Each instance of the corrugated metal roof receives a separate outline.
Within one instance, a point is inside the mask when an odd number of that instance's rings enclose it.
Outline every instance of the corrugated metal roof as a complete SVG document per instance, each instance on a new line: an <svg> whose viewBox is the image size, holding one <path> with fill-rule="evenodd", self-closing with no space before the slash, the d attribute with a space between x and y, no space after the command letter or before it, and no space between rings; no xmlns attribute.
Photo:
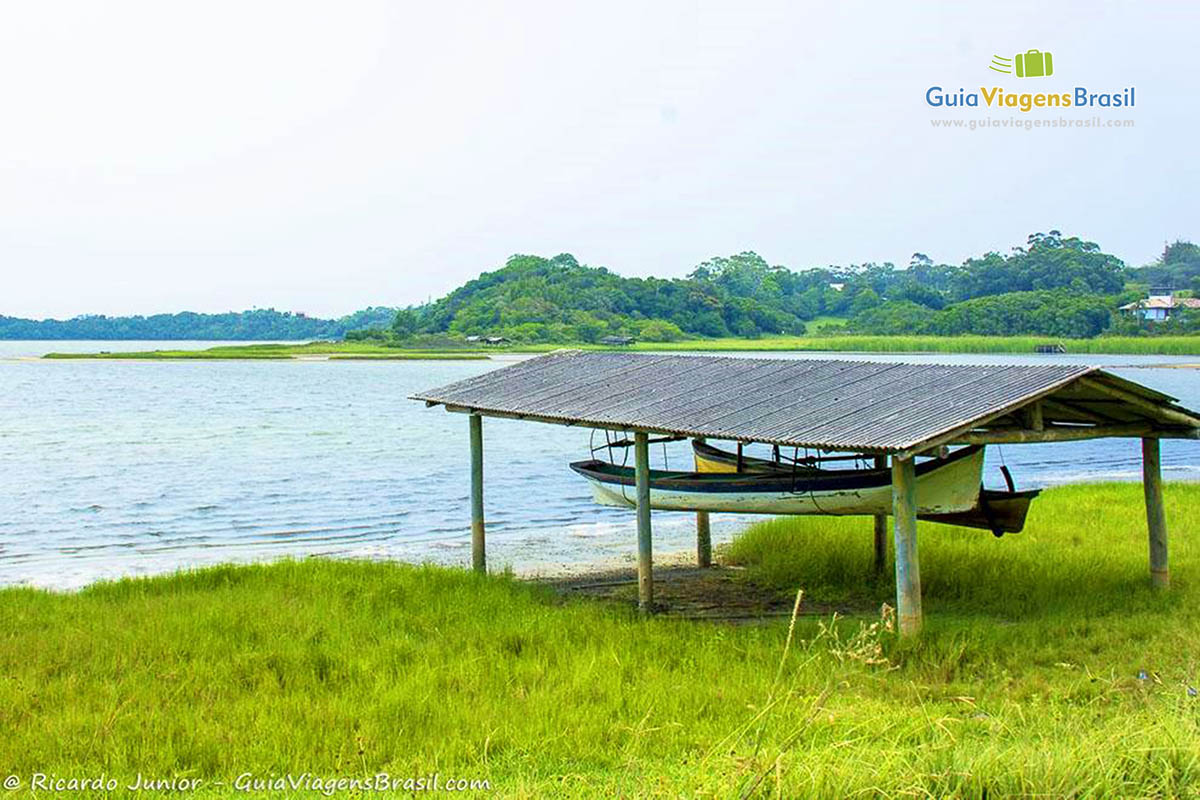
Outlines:
<svg viewBox="0 0 1200 800"><path fill-rule="evenodd" d="M1171 404L1172 398L1088 366L1050 365L956 365L809 359L782 359L564 351L536 358L416 395L412 399L480 413L600 427L835 450L871 452L907 452L976 423L981 423L1090 376L1137 395L1147 402L1190 413ZM1061 413L1087 415L1094 404L1103 403L1107 418L1115 422L1145 419L1146 410L1112 409L1112 400L1075 386Z"/></svg>

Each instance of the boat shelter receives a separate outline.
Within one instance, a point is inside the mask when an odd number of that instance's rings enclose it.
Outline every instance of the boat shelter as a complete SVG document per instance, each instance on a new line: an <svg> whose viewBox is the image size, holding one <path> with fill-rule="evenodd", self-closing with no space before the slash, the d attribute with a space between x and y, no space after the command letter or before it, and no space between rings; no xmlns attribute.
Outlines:
<svg viewBox="0 0 1200 800"><path fill-rule="evenodd" d="M559 351L415 395L411 398L469 416L473 565L486 572L483 472L482 417L496 417L621 432L632 439L635 454L639 605L647 611L654 605L648 447L651 437L717 439L874 456L876 465L885 469L890 459L897 607L901 634L919 631L922 615L916 524L915 457L940 453L946 446L1070 441L1108 437L1141 438L1151 582L1164 590L1169 584L1167 530L1162 497L1160 439L1200 437L1200 414L1179 406L1172 397L1090 365L954 365L815 359L783 359ZM706 567L710 556L707 514L697 514L698 560ZM877 565L886 557L886 517L875 517Z"/></svg>

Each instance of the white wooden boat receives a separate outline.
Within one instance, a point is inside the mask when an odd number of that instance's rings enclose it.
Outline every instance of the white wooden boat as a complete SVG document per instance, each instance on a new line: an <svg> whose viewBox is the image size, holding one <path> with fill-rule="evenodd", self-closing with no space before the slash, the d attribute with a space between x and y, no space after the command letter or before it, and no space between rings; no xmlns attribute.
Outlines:
<svg viewBox="0 0 1200 800"><path fill-rule="evenodd" d="M746 473L650 471L650 504L653 509L668 510L803 515L865 515L888 514L892 511L891 470L883 469L809 470L790 472L764 472ZM980 491L984 454L983 447L966 447L940 459L927 460L915 466L917 513L940 514L969 511L976 506ZM635 469L593 460L572 463L570 467L590 482L595 500L600 504L621 507L636 507Z"/></svg>
<svg viewBox="0 0 1200 800"><path fill-rule="evenodd" d="M988 530L997 536L1022 531L1032 502L1040 493L1038 489L1017 491L1010 472L1002 465L1001 470L1008 487L1006 491L981 488L976 506L968 511L918 515L922 519L943 524ZM699 441L692 441L697 472L755 472L790 472L795 470L818 471L817 459L789 460L777 452L774 459L760 459L720 449Z"/></svg>

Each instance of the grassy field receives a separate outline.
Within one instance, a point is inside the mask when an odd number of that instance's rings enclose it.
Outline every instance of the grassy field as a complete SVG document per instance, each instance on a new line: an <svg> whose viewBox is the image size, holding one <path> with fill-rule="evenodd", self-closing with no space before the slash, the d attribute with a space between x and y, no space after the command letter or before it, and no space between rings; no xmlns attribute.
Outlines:
<svg viewBox="0 0 1200 800"><path fill-rule="evenodd" d="M1005 353L1033 354L1039 344L1062 344L1068 354L1120 354L1187 355L1200 354L1200 337L1110 337L1058 340L1042 337L995 337L973 336L942 337L932 336L893 336L836 335L831 336L781 337L765 337L758 339L731 338L683 341L668 344L638 343L632 347L642 350L777 351L797 350L802 351L857 352Z"/></svg>
<svg viewBox="0 0 1200 800"><path fill-rule="evenodd" d="M1172 532L1174 587L1168 594L1148 589L1143 508L1138 484L1054 488L1035 504L1027 532L997 540L986 533L921 524L921 559L928 628L917 641L898 642L880 622L879 604L891 600L890 582L870 576L870 521L823 519L766 522L746 532L728 548L726 559L744 565L744 579L845 607L845 616L802 614L791 634L787 619L743 627L638 616L632 608L564 600L543 586L449 569L317 560L228 568L98 585L70 596L10 588L0 598L0 773L28 774L189 777L203 781L199 795L225 795L237 775L420 775L487 780L498 796L901 797L1195 797L1200 795L1200 649L1199 485L1168 484L1165 495Z"/></svg>
<svg viewBox="0 0 1200 800"><path fill-rule="evenodd" d="M1114 354L1200 355L1200 337L1103 337L1094 339L1056 340L1039 337L992 337L878 336L834 335L830 336L694 339L668 343L639 342L629 347L609 347L581 344L508 345L478 349L430 350L410 350L361 342L318 342L300 345L256 344L216 347L200 351L162 350L122 353L65 354L52 352L45 358L170 359L272 359L318 357L392 360L481 358L500 353L543 353L566 347L595 350L674 351L753 351L912 352L1033 354L1038 344L1061 343L1069 354Z"/></svg>
<svg viewBox="0 0 1200 800"><path fill-rule="evenodd" d="M126 352L74 353L50 353L42 357L49 359L66 359L207 360L275 360L311 357L338 360L380 359L387 360L414 360L429 359L446 360L487 358L486 354L476 351L432 351L406 350L356 342L312 342L304 344L266 344L226 345L200 350L161 350Z"/></svg>

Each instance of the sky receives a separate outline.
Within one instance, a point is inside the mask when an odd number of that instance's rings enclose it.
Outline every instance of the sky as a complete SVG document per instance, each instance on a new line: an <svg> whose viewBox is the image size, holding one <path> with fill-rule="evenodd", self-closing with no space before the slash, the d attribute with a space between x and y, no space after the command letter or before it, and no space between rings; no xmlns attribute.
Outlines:
<svg viewBox="0 0 1200 800"><path fill-rule="evenodd" d="M1200 4L1113 2L880 3L876 2L507 2L503 3L329 2L68 2L6 3L0 14L0 314L36 318L272 307L334 317L371 305L409 305L438 297L516 254L566 253L624 275L682 276L707 258L750 250L791 269L887 260L902 265L918 250L945 264L1024 243L1028 233L1055 229L1092 240L1135 266L1154 260L1166 240L1200 239L1195 142L1200 123L1194 48ZM997 86L1012 93L1136 92L1132 109L932 108L925 95L935 85L953 93ZM995 73L988 64L1032 49L1052 53L1054 74L1040 79ZM1025 120L1132 120L1132 127L1023 127ZM1002 122L1010 127L935 127L933 121Z"/></svg>

